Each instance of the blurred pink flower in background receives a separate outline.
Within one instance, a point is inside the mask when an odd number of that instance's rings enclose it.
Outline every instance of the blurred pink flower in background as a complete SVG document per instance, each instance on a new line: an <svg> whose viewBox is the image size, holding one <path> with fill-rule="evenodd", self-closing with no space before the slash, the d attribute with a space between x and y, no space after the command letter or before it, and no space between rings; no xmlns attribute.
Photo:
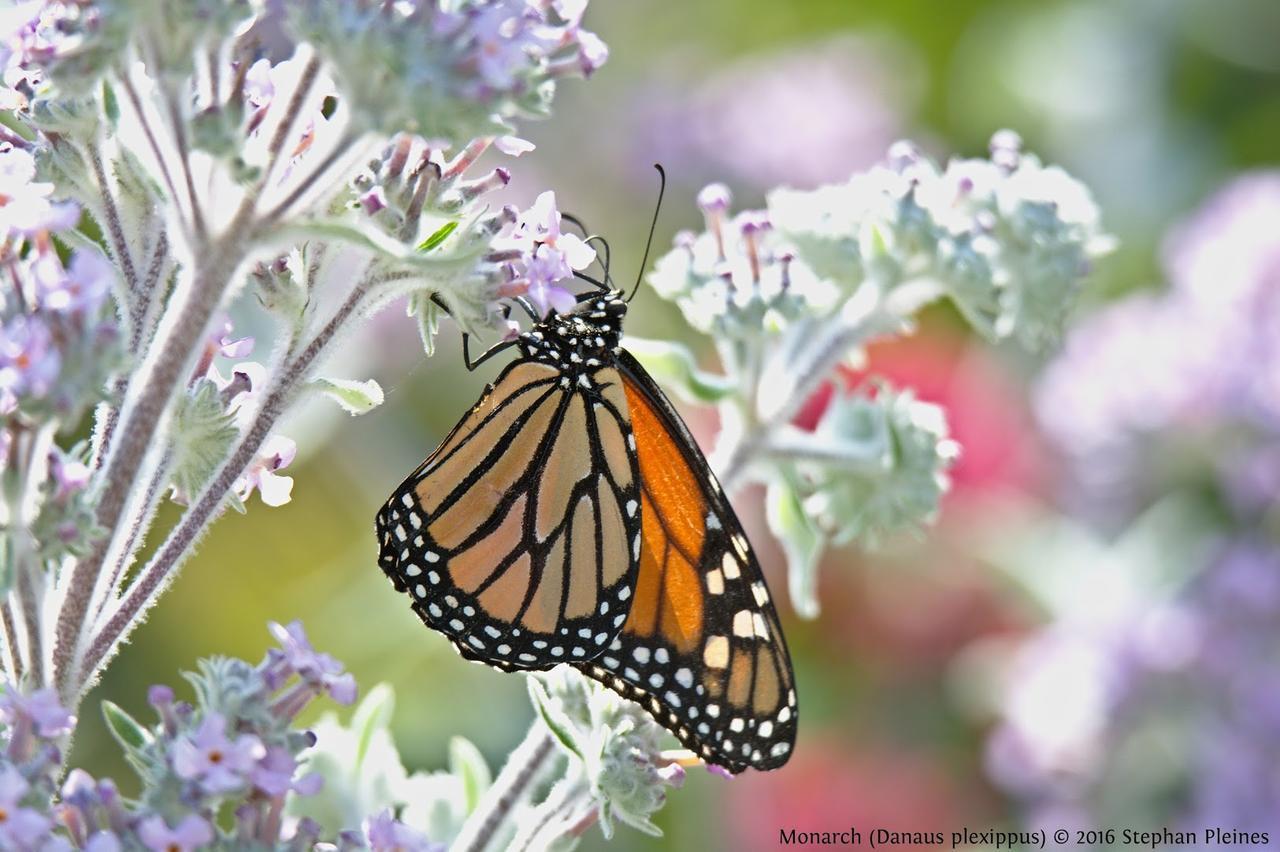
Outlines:
<svg viewBox="0 0 1280 852"><path fill-rule="evenodd" d="M630 116L632 145L645 153L626 158L646 163L655 157L687 183L717 179L762 189L781 184L806 188L847 178L852 172L878 162L889 145L905 134L922 88L922 68L909 46L889 37L844 36L769 55L747 57L723 68L692 91L673 80L656 79L639 92Z"/></svg>

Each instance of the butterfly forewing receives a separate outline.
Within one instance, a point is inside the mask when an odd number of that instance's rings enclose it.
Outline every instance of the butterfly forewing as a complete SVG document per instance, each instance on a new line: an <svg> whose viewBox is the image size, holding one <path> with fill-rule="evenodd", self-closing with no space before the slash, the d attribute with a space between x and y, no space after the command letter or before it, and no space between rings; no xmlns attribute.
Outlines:
<svg viewBox="0 0 1280 852"><path fill-rule="evenodd" d="M414 609L427 625L446 634L464 657L506 669L547 669L561 662L589 660L599 654L618 633L630 610L637 568L640 527L638 466L631 445L627 401L618 371L607 366L579 374L577 382L552 365L520 359L509 366L431 456L395 492L377 517L381 566L398 589L411 595Z"/></svg>
<svg viewBox="0 0 1280 852"><path fill-rule="evenodd" d="M507 670L540 670L566 661L642 706L700 757L733 771L776 768L786 762L794 745L797 705L790 657L759 566L735 515L687 429L655 383L618 342L627 305L618 291L582 297L574 312L547 317L517 339L521 352L431 456L399 487L377 516L381 566L426 624L445 634L464 657Z"/></svg>
<svg viewBox="0 0 1280 852"><path fill-rule="evenodd" d="M641 487L642 545L633 606L621 633L601 656L581 667L592 676L645 707L687 747L706 760L735 772L745 768L770 769L785 764L793 747L797 721L794 682L788 651L763 576L739 523L691 436L652 379L628 353L620 352L619 363L636 443Z"/></svg>

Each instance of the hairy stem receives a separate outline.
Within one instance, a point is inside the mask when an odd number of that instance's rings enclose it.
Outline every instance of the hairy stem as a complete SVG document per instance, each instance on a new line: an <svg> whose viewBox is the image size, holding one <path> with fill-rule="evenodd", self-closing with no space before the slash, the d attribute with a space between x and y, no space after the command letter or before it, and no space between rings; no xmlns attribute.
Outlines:
<svg viewBox="0 0 1280 852"><path fill-rule="evenodd" d="M224 509L227 495L244 472L322 354L340 330L359 308L374 278L370 273L364 277L325 325L295 358L282 366L279 377L268 392L253 421L238 444L129 588L100 629L95 630L84 660L81 688L86 689L120 644L137 625L170 583L207 527Z"/></svg>
<svg viewBox="0 0 1280 852"><path fill-rule="evenodd" d="M101 151L96 142L92 142L87 147L87 154L97 182L102 206L103 217L112 250L125 278L126 288L131 300L136 305L139 297L139 279L124 231L120 215L103 162Z"/></svg>
<svg viewBox="0 0 1280 852"><path fill-rule="evenodd" d="M116 535L131 492L171 402L191 368L211 320L242 261L249 222L248 211L243 208L222 238L208 245L203 254L203 264L192 279L187 293L164 337L139 369L139 378L144 381L131 405L127 400L115 429L115 445L106 458L97 512L97 523L110 534L74 567L58 622L55 655L56 678L65 698L71 700L77 692L75 660L90 604L98 593L101 570Z"/></svg>
<svg viewBox="0 0 1280 852"><path fill-rule="evenodd" d="M5 597L0 603L0 621L3 625L6 655L5 665L7 677L11 683L19 683L25 672L25 668L17 625L9 597Z"/></svg>
<svg viewBox="0 0 1280 852"><path fill-rule="evenodd" d="M790 357L785 373L795 384L788 390L784 402L762 418L757 403L726 414L741 417L741 428L723 433L722 440L713 453L713 467L727 492L739 486L751 463L769 447L774 433L788 424L803 404L851 349L886 331L896 328L900 321L882 310L878 301L866 308L857 307L852 300L833 328L809 341ZM753 385L760 382L768 369L762 366L754 372ZM758 400L755 388L748 399ZM775 351L774 357L784 357Z"/></svg>
<svg viewBox="0 0 1280 852"><path fill-rule="evenodd" d="M514 810L529 794L532 787L548 764L554 752L554 742L540 721L535 720L524 740L511 754L498 776L468 818L450 852L484 852L489 847L502 824L511 817Z"/></svg>
<svg viewBox="0 0 1280 852"><path fill-rule="evenodd" d="M117 75L121 85L130 103L134 109L162 176L168 190L171 201L179 209L177 188L160 147L158 138L146 116L141 98L125 70L120 70Z"/></svg>

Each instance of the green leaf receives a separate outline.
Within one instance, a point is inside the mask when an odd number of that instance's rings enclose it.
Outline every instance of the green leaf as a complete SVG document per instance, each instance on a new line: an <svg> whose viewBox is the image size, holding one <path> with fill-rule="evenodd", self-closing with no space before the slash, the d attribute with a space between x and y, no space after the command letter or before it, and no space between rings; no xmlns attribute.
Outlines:
<svg viewBox="0 0 1280 852"><path fill-rule="evenodd" d="M417 246L417 251L421 253L429 252L441 245L444 241L460 224L456 221L450 221L438 229L425 240Z"/></svg>
<svg viewBox="0 0 1280 852"><path fill-rule="evenodd" d="M393 688L389 684L379 683L361 701L353 714L351 728L356 734L358 743L355 762L357 768L362 766L376 732L388 728L393 713L395 700Z"/></svg>
<svg viewBox="0 0 1280 852"><path fill-rule="evenodd" d="M102 100L104 112L109 124L114 127L118 124L119 116L119 105L112 86L104 79L102 82Z"/></svg>
<svg viewBox="0 0 1280 852"><path fill-rule="evenodd" d="M464 737L456 736L451 739L449 749L449 763L451 773L461 779L463 785L466 813L470 814L477 806L481 798L492 782L490 771L485 759L476 746Z"/></svg>
<svg viewBox="0 0 1280 852"><path fill-rule="evenodd" d="M633 354L660 384L671 389L682 398L689 402L714 403L734 393L734 385L725 377L700 370L692 353L685 347L677 343L628 337L626 341L626 349Z"/></svg>
<svg viewBox="0 0 1280 852"><path fill-rule="evenodd" d="M102 705L103 716L112 735L128 750L141 750L152 742L152 736L143 726L117 705L109 701L103 700Z"/></svg>
<svg viewBox="0 0 1280 852"><path fill-rule="evenodd" d="M310 382L312 386L333 399L351 415L356 416L369 412L384 402L384 394L379 384L371 379L364 381L317 377Z"/></svg>
<svg viewBox="0 0 1280 852"><path fill-rule="evenodd" d="M563 747L581 760L586 759L571 733L572 723L561 711L554 707L551 699L541 681L536 676L531 676L527 679L531 697L542 720L551 734L560 742Z"/></svg>
<svg viewBox="0 0 1280 852"><path fill-rule="evenodd" d="M441 309L426 293L419 292L411 295L407 304L407 314L416 319L425 354L429 357L435 354L435 341L439 328Z"/></svg>
<svg viewBox="0 0 1280 852"><path fill-rule="evenodd" d="M766 519L771 531L782 545L787 559L789 590L796 612L806 618L816 618L819 613L816 586L818 560L825 546L825 538L805 511L797 494L788 483L780 479L769 483L766 495Z"/></svg>

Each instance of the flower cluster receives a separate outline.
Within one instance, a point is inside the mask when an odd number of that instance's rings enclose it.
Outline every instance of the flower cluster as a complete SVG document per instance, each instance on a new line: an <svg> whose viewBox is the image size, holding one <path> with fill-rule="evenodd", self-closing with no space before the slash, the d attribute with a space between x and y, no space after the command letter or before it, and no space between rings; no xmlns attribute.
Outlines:
<svg viewBox="0 0 1280 852"><path fill-rule="evenodd" d="M198 673L187 676L195 690L195 703L179 701L167 686L154 686L147 697L159 721L148 727L112 704L104 705L106 721L141 776L144 789L134 802L123 798L115 782L95 779L81 769L72 770L58 788L61 740L76 723L50 688L26 695L7 685L0 701L0 720L6 749L0 761L0 833L4 848L26 852L79 849L107 852L129 849L165 850L222 847L310 848L319 837L319 827L305 821L284 822L286 799L317 794L323 780L301 767L314 736L291 728L296 713L324 692L343 704L355 700L354 683L333 659L312 650L298 624L271 628L284 645L256 667L240 660L214 659L202 662ZM220 825L220 813L234 814L234 824Z"/></svg>
<svg viewBox="0 0 1280 852"><path fill-rule="evenodd" d="M666 789L682 785L685 775L681 754L686 754L691 765L700 762L690 753L661 753L658 743L664 732L639 706L590 681L570 667L560 666L547 673L529 677L529 691L542 721L568 755L569 765L566 775L558 781L539 808L546 818L530 821L537 831L523 838L530 848L546 848L558 840L561 844L579 836L596 821L606 838L612 838L615 819L653 836L662 834L649 818L665 803Z"/></svg>
<svg viewBox="0 0 1280 852"><path fill-rule="evenodd" d="M583 24L586 0L481 0L384 3L361 0L307 0L284 9L246 0L27 2L0 13L0 250L8 283L0 295L0 466L4 479L0 546L15 557L0 586L14 615L1 625L8 678L55 688L74 705L145 612L166 588L204 530L229 507L243 510L253 494L272 507L290 500L293 480L284 473L299 451L277 423L311 393L324 394L352 414L366 413L384 400L376 381L320 375L317 367L354 322L397 298L407 298L429 351L443 305L467 332L496 328L508 300L523 297L543 310L565 303L562 282L591 250L560 233L552 196L529 214L486 208L487 195L511 180L506 165L477 176L476 162L491 148L513 157L533 147L513 134L516 119L544 116L559 80L589 75L607 59L607 48ZM143 546L167 495L181 506L179 518L153 548ZM71 447L54 439L87 432L92 438Z"/></svg>
<svg viewBox="0 0 1280 852"><path fill-rule="evenodd" d="M558 78L590 75L607 60L608 50L599 38L581 26L586 0L472 0L448 4L431 0L391 5L351 0L336 3L311 0L291 5L291 24L301 37L331 57L337 78L358 108L357 122L390 132L407 131L462 144L472 137L501 134L512 117L546 114Z"/></svg>
<svg viewBox="0 0 1280 852"><path fill-rule="evenodd" d="M0 844L18 852L233 849L326 850L386 852L440 852L467 831L485 830L542 844L555 840L568 849L595 821L611 837L616 820L656 835L649 816L662 806L667 788L681 784L690 754L660 752L661 730L637 707L565 667L529 680L531 696L539 715L532 734L557 737L566 755L562 775L534 806L514 816L509 811L495 830L480 805L494 783L479 750L459 737L451 743L449 771L407 774L388 731L395 700L388 686L373 688L344 725L330 712L308 730L296 728L298 715L319 696L346 705L356 701L356 682L332 656L314 650L298 622L269 627L278 643L257 666L228 657L204 660L188 677L195 700L182 702L168 686L152 686L147 700L158 721L145 725L111 703L104 704L105 720L143 782L137 798L124 799L116 783L74 768L59 785L60 745L76 721L49 688L26 695L6 685L0 696Z"/></svg>
<svg viewBox="0 0 1280 852"><path fill-rule="evenodd" d="M697 197L707 227L700 234L680 233L674 250L659 260L649 281L661 296L676 303L691 326L714 337L725 374L712 376L696 368L688 353L666 344L632 345L656 373L693 399L719 403L723 435L712 459L729 486L750 467L769 487L769 523L788 553L793 599L802 614L816 615L814 568L828 542L871 541L900 530L915 528L932 516L947 485L946 470L957 453L939 409L892 390L846 393L824 408L816 431L799 430L793 422L811 396L840 366L859 363L869 342L912 331L914 314L936 299L949 298L981 334L993 340L1014 338L1031 347L1053 342L1095 257L1109 248L1087 189L1063 172L1022 151L1017 136L1003 131L992 138L990 159L954 160L941 169L908 143L894 144L885 163L840 184L807 191L776 189L763 210L732 214L729 189L713 183Z"/></svg>
<svg viewBox="0 0 1280 852"><path fill-rule="evenodd" d="M50 183L37 181L36 161L31 152L9 141L0 143L0 254L4 256L6 285L0 297L0 462L9 495L30 494L29 500L9 503L9 523L31 533L19 547L48 559L82 550L94 530L92 513L85 502L88 471L83 445L65 451L52 443L55 432L66 424L76 424L87 409L103 398L107 379L122 360L120 327L110 305L111 292L119 283L113 267L96 247L82 246L69 250L65 241L81 216L78 204L55 200Z"/></svg>
<svg viewBox="0 0 1280 852"><path fill-rule="evenodd" d="M1108 528L1128 524L1118 541L1102 546L1079 534L1057 535L1058 546L1046 552L1043 533L1014 560L1053 619L1020 649L987 753L991 776L1026 805L1032 820L1068 816L1083 825L1105 825L1121 814L1148 813L1156 823L1191 830L1219 824L1243 831L1280 831L1276 810L1276 682L1271 660L1280 644L1280 551L1266 526L1280 496L1280 396L1276 395L1277 236L1266 224L1280 209L1280 177L1257 173L1228 185L1166 239L1165 260L1172 287L1162 294L1135 294L1087 319L1068 339L1063 353L1047 370L1036 394L1041 421L1069 463L1068 501L1087 519ZM1162 761L1143 760L1154 737L1165 743ZM1216 494L1215 506L1205 512L1203 494ZM1176 452L1176 471L1165 463Z"/></svg>

